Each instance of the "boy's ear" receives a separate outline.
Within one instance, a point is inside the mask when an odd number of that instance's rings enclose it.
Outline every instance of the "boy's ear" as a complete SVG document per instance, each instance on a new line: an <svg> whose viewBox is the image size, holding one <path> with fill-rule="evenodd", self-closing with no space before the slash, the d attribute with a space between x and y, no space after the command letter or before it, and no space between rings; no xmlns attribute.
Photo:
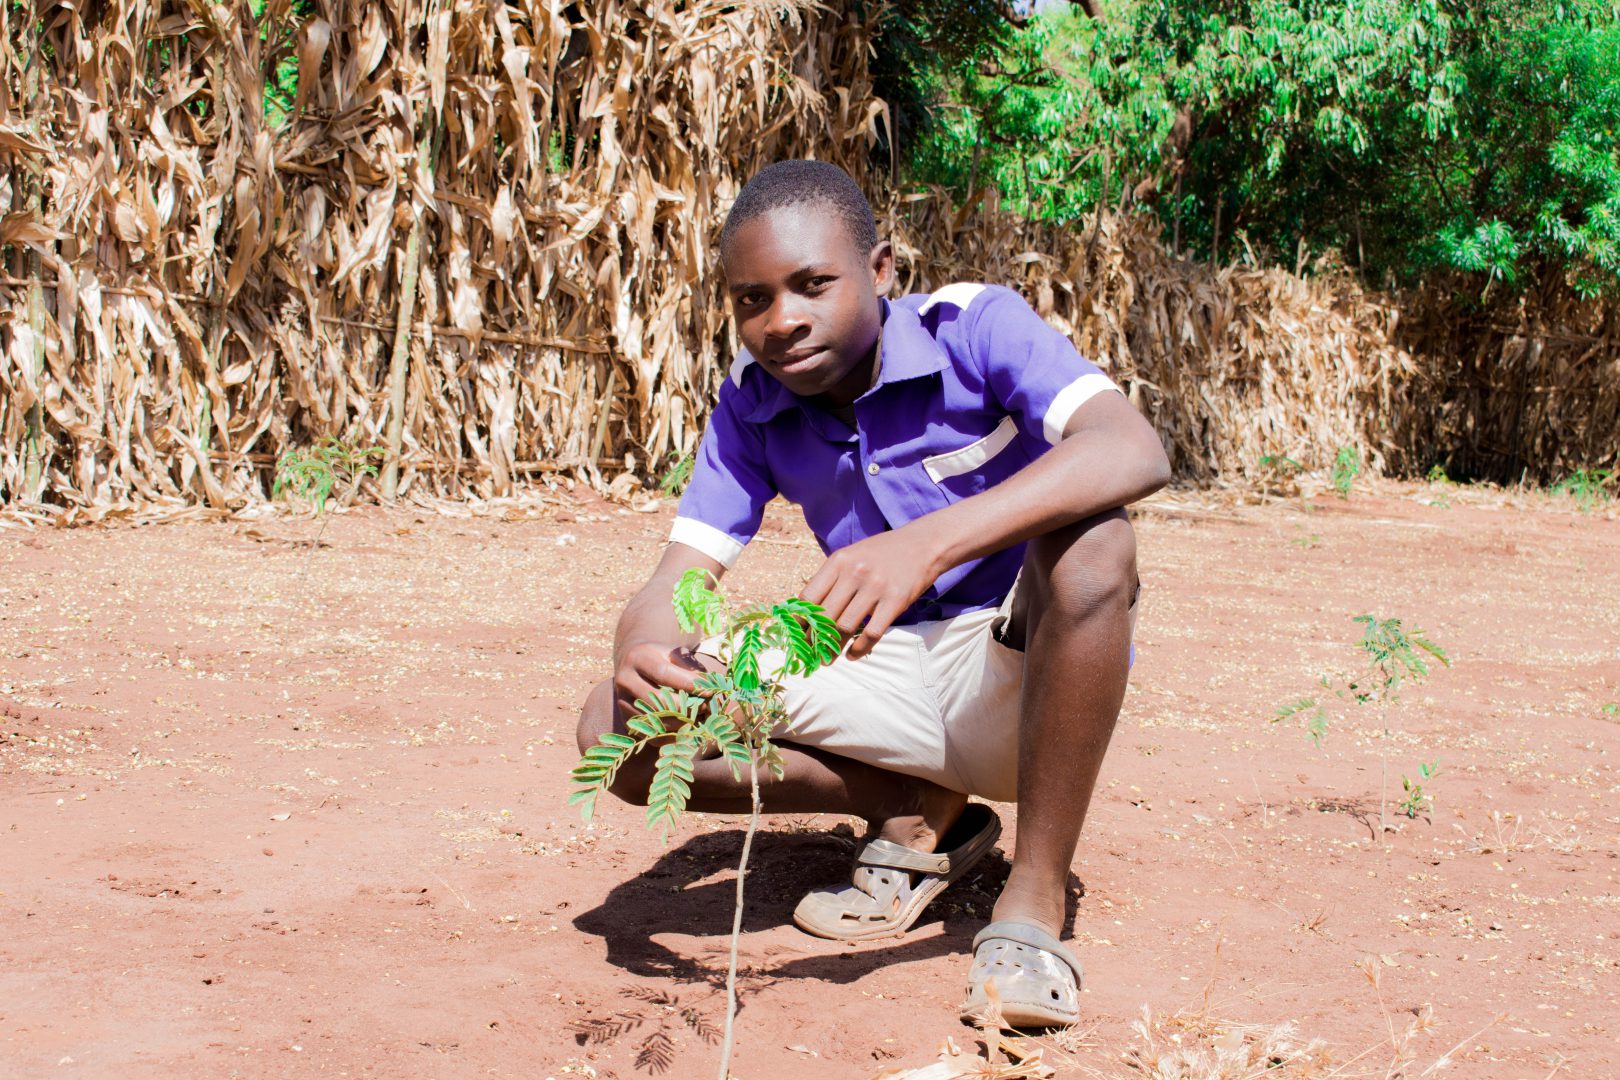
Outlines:
<svg viewBox="0 0 1620 1080"><path fill-rule="evenodd" d="M870 265L873 275L874 292L880 297L886 297L895 281L895 264L893 248L889 241L883 239L870 252Z"/></svg>

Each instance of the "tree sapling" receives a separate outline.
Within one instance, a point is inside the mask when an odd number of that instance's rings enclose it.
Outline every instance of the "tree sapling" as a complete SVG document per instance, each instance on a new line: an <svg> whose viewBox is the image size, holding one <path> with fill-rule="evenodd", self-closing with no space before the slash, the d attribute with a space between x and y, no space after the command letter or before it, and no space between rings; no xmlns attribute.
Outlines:
<svg viewBox="0 0 1620 1080"><path fill-rule="evenodd" d="M277 460L271 496L275 500L285 490L310 502L314 516L323 520L311 547L310 556L317 550L329 520L324 511L334 488L341 485L340 504L352 497L365 475L377 476L378 468L370 459L386 457L387 450L381 446L359 449L332 436L323 436L314 446L306 449L285 451Z"/></svg>
<svg viewBox="0 0 1620 1080"><path fill-rule="evenodd" d="M737 1003L735 983L746 868L761 809L758 772L761 763L779 778L783 774L780 752L770 737L786 720L784 675L807 675L836 659L843 645L836 623L819 606L797 598L728 612L727 600L704 569L685 572L674 589L673 605L682 631L717 636L721 669L697 676L697 693L664 688L634 702L626 733L608 732L587 752L571 773L576 788L569 797L589 820L598 796L611 784L621 766L636 752L660 742L645 814L649 827L662 827L665 837L684 811L690 797L696 759L707 748L719 750L738 780L745 765L749 772L752 808L739 864L727 984L727 1010L720 1068L721 1080L728 1076Z"/></svg>
<svg viewBox="0 0 1620 1080"><path fill-rule="evenodd" d="M1354 481L1361 471L1361 460L1359 452L1354 445L1345 445L1338 450L1331 473L1332 486L1341 498L1348 498Z"/></svg>
<svg viewBox="0 0 1620 1080"><path fill-rule="evenodd" d="M1375 708L1382 721L1380 827L1387 832L1387 746L1392 735L1390 709L1398 700L1398 691L1403 682L1419 683L1430 674L1429 658L1449 667L1449 656L1420 629L1404 630L1399 619L1382 619L1367 614L1354 619L1365 627L1360 643L1368 668L1356 676L1337 673L1320 677L1319 686L1340 700ZM1303 715L1308 737L1319 747L1328 733L1328 709L1317 696L1306 696L1277 708L1273 723ZM1397 807L1412 818L1433 805L1433 798L1422 785L1438 771L1438 762L1421 763L1417 779L1401 776L1407 798Z"/></svg>

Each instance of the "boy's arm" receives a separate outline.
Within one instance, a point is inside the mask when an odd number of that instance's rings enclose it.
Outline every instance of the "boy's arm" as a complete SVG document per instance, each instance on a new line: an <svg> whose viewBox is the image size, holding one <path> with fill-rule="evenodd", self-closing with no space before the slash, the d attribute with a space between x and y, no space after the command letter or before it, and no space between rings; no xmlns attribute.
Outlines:
<svg viewBox="0 0 1620 1080"><path fill-rule="evenodd" d="M1143 498L1170 481L1169 463L1153 427L1120 393L1095 394L1069 417L1058 445L1001 484L887 532L835 551L802 591L803 598L823 605L847 635L860 631L848 650L851 656L865 655L895 620L943 573L958 565Z"/></svg>
<svg viewBox="0 0 1620 1080"><path fill-rule="evenodd" d="M676 618L672 601L675 585L687 570L701 567L718 579L726 570L719 561L685 544L676 542L669 543L649 580L627 604L616 626L613 659L615 689L628 701L643 697L660 686L690 691L694 689L694 676L702 671L690 658L690 650L700 642L700 634L683 632Z"/></svg>

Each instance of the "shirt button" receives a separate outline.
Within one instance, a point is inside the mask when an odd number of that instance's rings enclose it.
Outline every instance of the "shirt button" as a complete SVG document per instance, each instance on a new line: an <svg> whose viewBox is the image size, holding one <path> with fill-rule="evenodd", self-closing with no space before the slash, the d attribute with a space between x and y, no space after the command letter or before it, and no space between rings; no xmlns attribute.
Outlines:
<svg viewBox="0 0 1620 1080"><path fill-rule="evenodd" d="M875 462L869 464L867 472L871 475L877 475L880 471L880 466Z"/></svg>

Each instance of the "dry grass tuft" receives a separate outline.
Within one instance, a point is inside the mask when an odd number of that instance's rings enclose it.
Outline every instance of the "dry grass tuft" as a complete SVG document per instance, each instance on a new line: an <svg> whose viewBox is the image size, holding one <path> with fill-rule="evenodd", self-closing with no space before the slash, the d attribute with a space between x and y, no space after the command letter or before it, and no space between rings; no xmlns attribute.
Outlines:
<svg viewBox="0 0 1620 1080"><path fill-rule="evenodd" d="M1206 1013L1181 1011L1167 1016L1157 1016L1145 1005L1140 1019L1131 1024L1140 1044L1129 1048L1120 1057L1131 1073L1155 1080L1247 1080L1252 1077L1302 1078L1331 1076L1333 1064L1327 1045L1319 1040L1301 1041L1294 1024L1267 1025L1245 1024L1213 1018Z"/></svg>

